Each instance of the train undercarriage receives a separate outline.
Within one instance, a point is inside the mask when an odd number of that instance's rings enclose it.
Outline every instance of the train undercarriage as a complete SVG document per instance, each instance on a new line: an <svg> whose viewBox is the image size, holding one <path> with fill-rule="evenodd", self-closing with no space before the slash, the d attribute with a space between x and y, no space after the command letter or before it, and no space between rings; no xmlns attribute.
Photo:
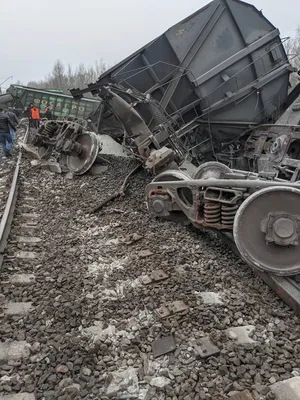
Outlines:
<svg viewBox="0 0 300 400"><path fill-rule="evenodd" d="M199 165L192 176L182 169L182 163L190 157L178 135L162 124L152 133L131 103L126 101L121 97L122 91L114 86L108 86L101 89L105 96L105 100L114 112L120 122L124 122L124 134L122 139L126 148L148 169L155 175L152 183L147 186L146 195L148 208L152 216L177 220L180 213L199 229L210 229L230 233L243 259L251 266L261 271L281 276L295 275L300 273L300 211L299 207L300 195L300 125L278 124L261 125L249 130L244 145L240 142L240 151L234 162L209 161ZM84 174L101 154L101 135L86 131L83 121L63 121L46 121L34 136L33 143L38 147L41 158L48 158L54 150L59 154L60 163L76 174ZM291 106L294 112L286 111L291 119L300 121L300 113L297 101ZM192 157L193 165L197 164L197 160ZM279 122L285 117L283 113Z"/></svg>

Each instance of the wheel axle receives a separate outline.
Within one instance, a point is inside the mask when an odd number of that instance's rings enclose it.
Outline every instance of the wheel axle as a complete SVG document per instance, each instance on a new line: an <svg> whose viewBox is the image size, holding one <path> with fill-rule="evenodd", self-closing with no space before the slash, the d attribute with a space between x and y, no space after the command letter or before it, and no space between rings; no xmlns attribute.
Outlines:
<svg viewBox="0 0 300 400"><path fill-rule="evenodd" d="M261 224L261 231L266 234L266 243L274 243L280 246L299 246L299 237L300 221L299 216L272 212L274 213L269 213L268 218L264 219Z"/></svg>

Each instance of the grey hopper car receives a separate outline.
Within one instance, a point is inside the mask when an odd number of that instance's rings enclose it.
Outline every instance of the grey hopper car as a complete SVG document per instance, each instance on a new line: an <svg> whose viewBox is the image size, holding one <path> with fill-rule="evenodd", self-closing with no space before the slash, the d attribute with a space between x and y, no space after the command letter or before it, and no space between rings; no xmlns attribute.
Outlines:
<svg viewBox="0 0 300 400"><path fill-rule="evenodd" d="M176 24L160 36L137 51L100 76L98 81L85 90L97 94L97 88L110 83L116 83L126 89L149 95L159 103L161 108L160 116L142 103L135 107L152 132L158 123L168 122L182 139L187 149L197 149L190 152L201 161L215 158L216 153L224 151L226 144L239 137L241 133L253 125L275 121L286 106L289 86L289 76L293 69L289 62L282 43L279 32L254 6L238 0L214 0L203 8ZM99 112L90 117L97 123ZM80 96L79 92L73 91L73 96Z"/></svg>

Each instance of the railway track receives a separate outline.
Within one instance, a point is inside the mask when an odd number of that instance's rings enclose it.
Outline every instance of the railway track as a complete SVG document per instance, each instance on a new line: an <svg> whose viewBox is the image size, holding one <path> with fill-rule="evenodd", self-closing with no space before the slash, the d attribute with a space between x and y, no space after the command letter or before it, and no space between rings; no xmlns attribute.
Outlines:
<svg viewBox="0 0 300 400"><path fill-rule="evenodd" d="M6 168L6 165L1 163L0 167L3 171L3 175L4 183L1 188L3 195L1 198L3 206L2 205L3 211L1 215L0 228L0 271L3 261L3 254L7 245L7 241L10 231L15 209L18 191L19 175L22 153L20 149L16 159L16 164L13 172ZM28 125L21 122L18 130L23 131L22 136L18 141L26 144L29 136L29 130ZM10 178L9 174L12 174L11 183L7 183ZM10 168L14 168L12 162L10 162ZM9 188L7 191L7 187Z"/></svg>
<svg viewBox="0 0 300 400"><path fill-rule="evenodd" d="M17 161L10 188L8 196L2 216L0 224L0 271L3 261L3 253L6 247L7 243L7 239L9 235L15 207L16 203L18 187L18 181L20 165L21 157L21 153L19 153Z"/></svg>
<svg viewBox="0 0 300 400"><path fill-rule="evenodd" d="M298 317L281 302L274 293L219 240L211 233L200 234L172 223L154 221L144 208L143 190L149 178L143 170L132 178L129 195L124 200L110 204L101 213L93 215L88 212L117 188L133 166L130 160L112 158L113 166L109 166L106 175L79 177L73 180L41 170L32 168L27 160L19 161L19 187L14 216L1 270L1 288L3 307L0 329L0 399L18 400L55 399L233 399L267 399L275 385L290 379L297 385L300 378L300 337Z"/></svg>

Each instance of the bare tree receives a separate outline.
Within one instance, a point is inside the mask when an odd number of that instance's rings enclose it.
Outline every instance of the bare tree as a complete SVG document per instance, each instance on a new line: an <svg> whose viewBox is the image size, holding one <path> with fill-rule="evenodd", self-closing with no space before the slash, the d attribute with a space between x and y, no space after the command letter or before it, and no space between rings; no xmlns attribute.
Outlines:
<svg viewBox="0 0 300 400"><path fill-rule="evenodd" d="M67 85L66 79L65 68L61 60L57 60L54 65L52 71L52 72L49 76L50 85L55 88L55 87L64 90L66 90L66 83Z"/></svg>
<svg viewBox="0 0 300 400"><path fill-rule="evenodd" d="M106 66L102 59L98 60L100 61L95 61L95 65L86 67L84 63L80 63L74 70L70 64L66 68L61 60L57 60L54 65L51 73L46 76L43 80L37 82L35 81L28 82L28 86L43 89L62 89L65 93L69 93L69 89L74 88L83 88L89 83L96 81L101 74L106 71Z"/></svg>
<svg viewBox="0 0 300 400"><path fill-rule="evenodd" d="M72 66L69 64L67 68L67 73L66 71L67 77L67 84L68 88L72 88L74 87L76 83L75 82L75 77L73 73Z"/></svg>
<svg viewBox="0 0 300 400"><path fill-rule="evenodd" d="M102 74L108 69L102 58L98 61L95 61L95 65L94 69L96 73L97 77L98 77Z"/></svg>
<svg viewBox="0 0 300 400"><path fill-rule="evenodd" d="M299 26L296 32L295 38L291 38L285 42L285 49L288 56L292 65L293 66L299 70L300 70L300 26ZM293 87L299 83L299 80L296 74L292 74L291 77L291 83Z"/></svg>

